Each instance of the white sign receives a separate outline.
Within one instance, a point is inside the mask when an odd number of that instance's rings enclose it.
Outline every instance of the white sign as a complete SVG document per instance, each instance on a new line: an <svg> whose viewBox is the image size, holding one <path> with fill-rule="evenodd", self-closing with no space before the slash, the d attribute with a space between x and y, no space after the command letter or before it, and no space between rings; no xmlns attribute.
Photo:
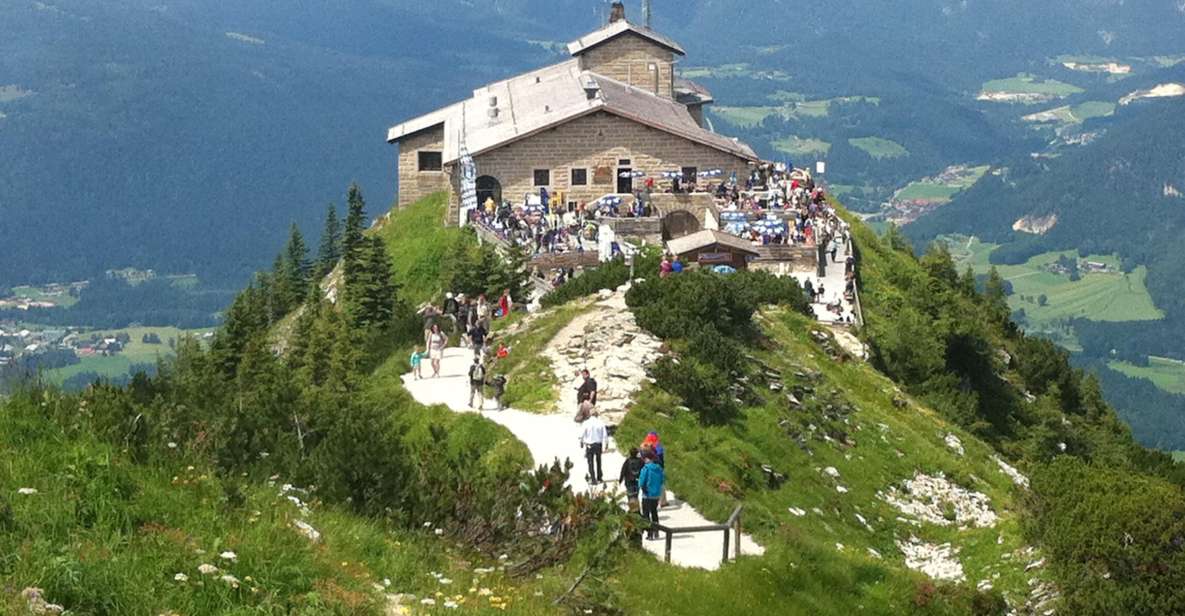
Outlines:
<svg viewBox="0 0 1185 616"><path fill-rule="evenodd" d="M826 170L826 161L816 161L816 175L824 175Z"/></svg>
<svg viewBox="0 0 1185 616"><path fill-rule="evenodd" d="M461 204L460 225L464 226L468 221L469 213L477 208L476 181L477 173L475 161L469 153L466 147L462 145L460 151L461 155L459 163L460 173Z"/></svg>

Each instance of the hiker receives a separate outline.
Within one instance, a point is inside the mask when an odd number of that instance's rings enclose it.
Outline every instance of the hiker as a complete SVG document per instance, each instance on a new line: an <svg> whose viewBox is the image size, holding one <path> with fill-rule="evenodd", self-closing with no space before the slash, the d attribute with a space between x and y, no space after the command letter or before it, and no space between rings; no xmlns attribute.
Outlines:
<svg viewBox="0 0 1185 616"><path fill-rule="evenodd" d="M504 410L503 399L507 382L507 378L505 375L499 374L489 383L496 403L496 410L500 411Z"/></svg>
<svg viewBox="0 0 1185 616"><path fill-rule="evenodd" d="M499 342L495 355L496 359L504 359L508 357L510 353L510 348L503 343Z"/></svg>
<svg viewBox="0 0 1185 616"><path fill-rule="evenodd" d="M595 406L597 402L597 392L598 386L596 380L591 377L590 373L587 369L583 369L581 373L583 380L580 386L577 390L577 399L578 403L588 401Z"/></svg>
<svg viewBox="0 0 1185 616"><path fill-rule="evenodd" d="M476 319L475 323L480 323L487 332L489 330L490 320L490 307L484 293L481 293L478 298L476 308Z"/></svg>
<svg viewBox="0 0 1185 616"><path fill-rule="evenodd" d="M663 467L658 464L656 454L652 451L644 454L645 463L639 475L639 487L642 499L641 506L643 517L651 523L647 533L647 539L656 541L659 537L657 526L659 522L658 508L660 500L665 492L664 486L665 480Z"/></svg>
<svg viewBox="0 0 1185 616"><path fill-rule="evenodd" d="M459 309L459 305L453 294L452 292L446 293L446 298L443 305L443 314L455 324L457 321L457 314Z"/></svg>
<svg viewBox="0 0 1185 616"><path fill-rule="evenodd" d="M671 264L671 270L673 274L681 274L684 270L684 265L680 259L679 255L675 255Z"/></svg>
<svg viewBox="0 0 1185 616"><path fill-rule="evenodd" d="M660 267L659 274L660 278L664 278L668 277L671 273L672 269L672 264L669 258L669 256L664 254L660 263Z"/></svg>
<svg viewBox="0 0 1185 616"><path fill-rule="evenodd" d="M585 454L588 467L588 474L590 486L603 482L602 459L602 454L608 438L606 425L601 421L598 413L594 410L588 420L584 421L584 426L580 441L581 445L585 450Z"/></svg>
<svg viewBox="0 0 1185 616"><path fill-rule="evenodd" d="M469 370L470 392L469 403L470 408L475 408L481 410L484 406L484 393L483 389L485 382L485 368L481 361L480 356L475 356L473 363ZM475 407L473 402L476 396L479 404Z"/></svg>
<svg viewBox="0 0 1185 616"><path fill-rule="evenodd" d="M414 349L409 359L410 366L415 379L418 380L422 378L421 364L425 354L421 351L421 347L417 346Z"/></svg>
<svg viewBox="0 0 1185 616"><path fill-rule="evenodd" d="M472 346L474 352L475 358L480 358L483 353L487 332L480 321L470 330L469 335Z"/></svg>
<svg viewBox="0 0 1185 616"><path fill-rule="evenodd" d="M802 288L805 294L813 300L815 296L815 289L813 284L811 280L807 279L803 284Z"/></svg>
<svg viewBox="0 0 1185 616"><path fill-rule="evenodd" d="M510 296L510 289L505 289L499 299L499 307L501 314L501 318L506 318L510 316L510 313L513 307L513 302Z"/></svg>
<svg viewBox="0 0 1185 616"><path fill-rule="evenodd" d="M657 432L650 431L646 436L641 446L644 451L649 451L653 453L657 464L665 470L665 449L661 443ZM664 507L668 505L665 490L660 497L659 502L659 507Z"/></svg>
<svg viewBox="0 0 1185 616"><path fill-rule="evenodd" d="M445 348L447 344L447 337L441 330L439 324L433 324L428 333L427 340L428 354L433 371L433 377L439 377L441 362Z"/></svg>
<svg viewBox="0 0 1185 616"><path fill-rule="evenodd" d="M620 472L619 479L620 483L625 487L627 498L627 505L630 511L635 511L639 506L638 502L639 486L639 477L643 467L644 463L639 454L639 449L635 447L630 449L628 457L624 461Z"/></svg>

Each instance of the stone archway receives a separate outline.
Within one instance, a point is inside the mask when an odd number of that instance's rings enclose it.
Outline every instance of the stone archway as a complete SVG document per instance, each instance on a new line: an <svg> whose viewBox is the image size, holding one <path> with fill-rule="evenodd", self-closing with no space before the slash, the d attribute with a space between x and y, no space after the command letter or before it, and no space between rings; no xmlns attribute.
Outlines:
<svg viewBox="0 0 1185 616"><path fill-rule="evenodd" d="M502 189L500 183L496 178L489 175L477 177L475 184L478 207L484 206L486 200L492 198L496 204L501 204L502 200Z"/></svg>
<svg viewBox="0 0 1185 616"><path fill-rule="evenodd" d="M666 241L691 234L700 231L702 226L698 218L691 212L684 210L676 210L664 215L662 223L662 230L663 240Z"/></svg>

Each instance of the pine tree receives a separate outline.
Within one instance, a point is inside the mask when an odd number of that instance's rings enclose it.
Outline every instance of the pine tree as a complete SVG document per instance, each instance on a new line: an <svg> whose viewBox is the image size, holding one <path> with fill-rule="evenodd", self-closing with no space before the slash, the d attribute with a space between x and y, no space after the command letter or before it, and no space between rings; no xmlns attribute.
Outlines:
<svg viewBox="0 0 1185 616"><path fill-rule="evenodd" d="M324 227L318 249L316 265L314 269L316 278L322 278L331 272L341 257L342 231L335 204L330 204L327 209Z"/></svg>
<svg viewBox="0 0 1185 616"><path fill-rule="evenodd" d="M351 184L348 190L347 201L347 216L341 242L342 257L348 258L359 248L362 242L366 219L365 202L360 189L356 184Z"/></svg>
<svg viewBox="0 0 1185 616"><path fill-rule="evenodd" d="M285 301L286 313L301 303L305 297L308 289L311 266L308 260L308 251L302 235L298 227L292 223L289 239L284 251Z"/></svg>
<svg viewBox="0 0 1185 616"><path fill-rule="evenodd" d="M1003 320L1009 316L1010 310L1007 301L1007 296L1005 283L994 265L990 270L987 281L985 285L985 296L989 306L995 314L998 319Z"/></svg>

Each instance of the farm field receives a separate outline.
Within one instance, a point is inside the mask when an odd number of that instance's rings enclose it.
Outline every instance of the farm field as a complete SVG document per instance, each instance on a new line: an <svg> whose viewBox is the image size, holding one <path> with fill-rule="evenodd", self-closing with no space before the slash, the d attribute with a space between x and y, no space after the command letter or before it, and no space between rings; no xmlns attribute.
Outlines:
<svg viewBox="0 0 1185 616"><path fill-rule="evenodd" d="M1113 103L1102 101L1088 101L1077 105L1071 106L1067 105L1025 116L1023 119L1030 122L1055 122L1063 124L1080 124L1092 118L1111 116L1117 106Z"/></svg>
<svg viewBox="0 0 1185 616"><path fill-rule="evenodd" d="M48 293L38 287L28 286L12 287L12 296L35 301L51 302L56 305L63 307L70 307L78 302L78 298L66 292L56 293Z"/></svg>
<svg viewBox="0 0 1185 616"><path fill-rule="evenodd" d="M916 200L942 202L948 202L955 194L972 186L988 172L989 166L984 165L973 167L966 167L956 173L945 173L938 177L919 180L912 182L896 193L893 200L904 201L912 201Z"/></svg>
<svg viewBox="0 0 1185 616"><path fill-rule="evenodd" d="M997 272L1013 286L1008 304L1015 310L1023 310L1025 326L1029 331L1047 334L1071 350L1078 350L1073 331L1065 322L1075 318L1113 322L1162 319L1164 315L1154 304L1145 285L1147 270L1143 265L1129 273L1118 272L1119 261L1115 256L1089 255L1086 260L1106 263L1113 271L1098 273L1082 272L1080 279L1075 281L1068 276L1049 271L1047 267L1063 256L1076 258L1074 251L1040 253L1021 265L997 265ZM964 236L946 236L952 255L959 269L970 266L978 275L990 271L989 255L997 246Z"/></svg>
<svg viewBox="0 0 1185 616"><path fill-rule="evenodd" d="M111 378L125 375L135 364L153 364L160 358L172 356L174 352L173 348L169 343L170 339L177 341L186 335L199 335L214 330L183 330L173 327L134 327L125 329L88 332L84 337L96 334L102 337L115 337L124 332L131 339L122 352L111 356L97 356L81 357L80 363L48 371L43 375L50 383L61 384L72 377L84 373L93 372L105 377ZM161 340L161 344L150 344L143 342L144 335L154 332Z"/></svg>
<svg viewBox="0 0 1185 616"><path fill-rule="evenodd" d="M1062 98L1084 92L1082 88L1066 83L1052 79L1040 80L1040 78L1030 74L1022 73L1013 77L988 81L983 84L982 91L989 93L1024 94L1042 95Z"/></svg>
<svg viewBox="0 0 1185 616"><path fill-rule="evenodd" d="M875 97L848 96L825 99L809 100L800 93L779 90L767 97L779 104L751 106L716 106L711 109L713 114L738 127L749 128L759 125L768 117L779 116L788 120L824 117L828 116L834 106L863 102L875 105L879 105L880 99Z"/></svg>
<svg viewBox="0 0 1185 616"><path fill-rule="evenodd" d="M830 151L831 144L822 140L813 138L800 138L796 136L789 136L784 138L773 141L771 144L776 150L794 156L817 154L826 154Z"/></svg>
<svg viewBox="0 0 1185 616"><path fill-rule="evenodd" d="M909 155L909 152L905 147L894 141L878 137L862 137L848 140L849 144L864 151L874 158L879 159L897 158Z"/></svg>
<svg viewBox="0 0 1185 616"><path fill-rule="evenodd" d="M1149 356L1149 366L1139 366L1128 362L1116 361L1108 362L1109 367L1130 377L1147 379L1166 392L1177 394L1185 394L1185 362L1159 357Z"/></svg>

